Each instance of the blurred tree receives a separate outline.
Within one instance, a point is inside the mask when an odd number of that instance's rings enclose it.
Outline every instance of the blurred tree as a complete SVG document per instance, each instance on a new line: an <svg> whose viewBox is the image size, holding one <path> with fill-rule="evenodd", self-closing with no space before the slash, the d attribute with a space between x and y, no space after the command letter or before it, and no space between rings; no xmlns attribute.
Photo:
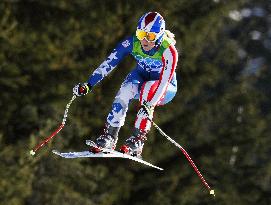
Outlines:
<svg viewBox="0 0 271 205"><path fill-rule="evenodd" d="M217 191L216 204L270 204L270 130L268 126L270 119L270 75L270 8L267 1L254 2L249 0L232 1L216 0L200 1L196 0L146 1L93 1L89 0L73 1L62 0L54 1L43 1L19 0L15 1L1 1L0 6L0 113L1 119L0 124L0 204L77 204L202 204L210 204L214 203L183 155L153 129L144 148L144 158L166 169L163 174L129 161L117 159L105 159L64 160L49 154L52 148L67 150L85 150L84 140L99 134L113 99L123 79L134 66L134 62L130 56L122 62L115 71L87 96L76 100L71 108L66 128L32 160L27 152L43 138L49 135L61 121L65 106L71 95L71 90L74 84L86 81L91 72L102 62L118 41L134 32L138 18L144 13L150 10L159 11L165 18L167 28L175 33L180 56L177 73L179 81L179 91L172 103L162 108L158 107L155 120L168 134L185 147L208 181ZM126 124L121 131L120 143L129 136L135 113L134 102L129 111Z"/></svg>

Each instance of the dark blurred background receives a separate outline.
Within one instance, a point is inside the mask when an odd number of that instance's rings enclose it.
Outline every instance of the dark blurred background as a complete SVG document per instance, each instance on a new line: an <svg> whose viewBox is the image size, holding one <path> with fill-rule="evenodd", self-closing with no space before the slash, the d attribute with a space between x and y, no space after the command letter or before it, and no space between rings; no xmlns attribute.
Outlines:
<svg viewBox="0 0 271 205"><path fill-rule="evenodd" d="M84 0L1 0L0 5L0 173L0 204L7 205L128 205L154 204L169 205L211 204L232 205L271 205L271 140L270 136L271 74L270 66L271 42L271 0L170 0L166 1L148 0L134 1L120 0L116 1L102 0L98 1ZM30 149L53 132L61 123L66 103L71 99L73 86L79 82L85 82L93 71L107 56L119 41L135 32L138 19L147 11L157 11L164 16L167 28L176 35L177 48L180 53L177 72L179 82L177 95L171 104L156 109L154 121L170 136L183 146L189 153L208 182L216 191L215 200L211 197L182 153L153 128L150 133L143 152L144 159L164 168L163 172L123 159L78 159L72 160L62 159L52 154L51 149L67 151L88 149L83 142L87 139L93 139L100 134L115 95L125 77L134 66L136 62L130 57L125 58L115 70L88 95L75 100L70 109L67 125L51 142L39 151L35 157L29 155ZM130 107L125 125L120 132L120 144L130 135L136 112L137 102L133 102Z"/></svg>

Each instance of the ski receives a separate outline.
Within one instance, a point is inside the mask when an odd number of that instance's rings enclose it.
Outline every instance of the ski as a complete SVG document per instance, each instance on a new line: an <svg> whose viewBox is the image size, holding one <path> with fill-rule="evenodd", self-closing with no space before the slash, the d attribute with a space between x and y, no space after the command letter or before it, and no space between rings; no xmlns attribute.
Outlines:
<svg viewBox="0 0 271 205"><path fill-rule="evenodd" d="M117 151L111 150L104 150L101 152L97 153L93 153L89 151L71 152L62 152L55 150L52 151L52 152L57 155L64 158L68 158L72 159L77 158L123 158L128 159L141 163L159 170L163 170L163 169L148 162L144 160L125 154L122 153Z"/></svg>

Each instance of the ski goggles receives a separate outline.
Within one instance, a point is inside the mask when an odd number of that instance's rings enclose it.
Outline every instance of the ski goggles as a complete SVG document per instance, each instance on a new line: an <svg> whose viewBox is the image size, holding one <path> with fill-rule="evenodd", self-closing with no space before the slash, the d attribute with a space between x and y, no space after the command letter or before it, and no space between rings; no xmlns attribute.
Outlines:
<svg viewBox="0 0 271 205"><path fill-rule="evenodd" d="M154 32L148 32L138 29L136 31L136 36L139 40L143 40L145 38L147 41L152 42L156 41L158 34Z"/></svg>

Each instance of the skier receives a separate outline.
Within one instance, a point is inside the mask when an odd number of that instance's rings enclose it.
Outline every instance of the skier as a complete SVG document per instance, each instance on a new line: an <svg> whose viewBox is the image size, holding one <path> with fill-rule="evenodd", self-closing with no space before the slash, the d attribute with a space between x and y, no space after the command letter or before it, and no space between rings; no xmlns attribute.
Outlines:
<svg viewBox="0 0 271 205"><path fill-rule="evenodd" d="M147 139L146 135L149 131L151 127L151 119L153 118L154 108L157 106L163 105L171 101L177 92L177 83L175 70L177 65L178 57L178 53L175 46L174 34L165 29L165 22L162 16L156 12L148 12L140 18L137 27L136 34L131 36L120 42L108 57L92 74L86 83L76 85L73 89L73 93L77 96L85 95L99 82L113 70L126 55L131 54L137 62L136 67L127 75L118 92L112 105L112 110L108 115L106 124L103 133L96 139L95 144L90 147L90 151L96 153L100 152L104 148L111 149L115 149L118 137L118 133L120 129L124 124L126 115L130 101L134 99L139 99L141 105L138 111L135 122L133 133L120 148L121 152L140 158L145 140Z"/></svg>

